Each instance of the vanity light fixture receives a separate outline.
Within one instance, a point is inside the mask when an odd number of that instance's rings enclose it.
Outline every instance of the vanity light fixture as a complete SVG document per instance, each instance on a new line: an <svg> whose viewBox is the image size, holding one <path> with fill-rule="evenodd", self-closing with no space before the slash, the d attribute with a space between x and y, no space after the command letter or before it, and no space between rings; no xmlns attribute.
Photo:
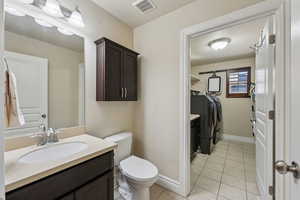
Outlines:
<svg viewBox="0 0 300 200"><path fill-rule="evenodd" d="M34 21L38 24L45 27L50 27L48 28L53 27L53 25L49 23L44 20L36 18L34 18Z"/></svg>
<svg viewBox="0 0 300 200"><path fill-rule="evenodd" d="M64 16L61 10L60 5L57 0L46 0L46 2L44 6L42 8L43 11L50 15L54 17L64 17Z"/></svg>
<svg viewBox="0 0 300 200"><path fill-rule="evenodd" d="M69 35L70 36L74 34L72 32L67 30L63 28L57 27L57 30L61 33L65 35Z"/></svg>
<svg viewBox="0 0 300 200"><path fill-rule="evenodd" d="M72 13L70 17L68 18L68 22L72 25L83 28L85 25L83 21L82 15L77 6L76 8Z"/></svg>
<svg viewBox="0 0 300 200"><path fill-rule="evenodd" d="M208 43L208 46L213 49L216 50L221 50L227 47L228 45L231 41L231 39L229 38L221 38L214 40Z"/></svg>
<svg viewBox="0 0 300 200"><path fill-rule="evenodd" d="M21 2L25 4L31 4L35 1L33 0L18 0Z"/></svg>
<svg viewBox="0 0 300 200"><path fill-rule="evenodd" d="M15 8L5 5L5 9L4 7L5 12L6 12L12 15L18 16L22 17L20 16L25 16L27 15L23 12L19 11Z"/></svg>

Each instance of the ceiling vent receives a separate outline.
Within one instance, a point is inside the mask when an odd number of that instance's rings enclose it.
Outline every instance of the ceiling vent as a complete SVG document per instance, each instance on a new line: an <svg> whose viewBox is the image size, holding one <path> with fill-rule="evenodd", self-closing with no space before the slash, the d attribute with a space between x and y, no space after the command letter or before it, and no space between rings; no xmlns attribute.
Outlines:
<svg viewBox="0 0 300 200"><path fill-rule="evenodd" d="M151 11L156 8L155 4L150 0L138 0L131 5L133 6L139 10L140 12L144 14L145 13L147 13Z"/></svg>

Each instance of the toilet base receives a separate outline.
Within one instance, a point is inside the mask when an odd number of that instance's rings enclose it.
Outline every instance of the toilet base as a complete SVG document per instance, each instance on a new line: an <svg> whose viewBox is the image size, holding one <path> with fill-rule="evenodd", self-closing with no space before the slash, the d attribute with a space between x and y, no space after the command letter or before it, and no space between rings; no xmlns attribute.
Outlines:
<svg viewBox="0 0 300 200"><path fill-rule="evenodd" d="M150 192L149 188L140 188L137 190L134 188L132 188L129 190L119 187L119 192L122 197L126 200L150 200Z"/></svg>

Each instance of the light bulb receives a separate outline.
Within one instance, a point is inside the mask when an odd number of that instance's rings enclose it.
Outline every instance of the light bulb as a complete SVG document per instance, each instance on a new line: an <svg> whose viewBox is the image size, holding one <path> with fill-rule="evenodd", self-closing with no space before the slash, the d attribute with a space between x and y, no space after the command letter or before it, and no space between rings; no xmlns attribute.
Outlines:
<svg viewBox="0 0 300 200"><path fill-rule="evenodd" d="M46 2L45 6L43 6L42 10L48 14L54 17L64 17L64 16L61 10L59 3L58 4L57 0L46 0Z"/></svg>
<svg viewBox="0 0 300 200"><path fill-rule="evenodd" d="M70 17L68 18L68 22L73 25L79 27L84 27L85 25L83 21L82 16L78 9L76 8L72 13Z"/></svg>
<svg viewBox="0 0 300 200"><path fill-rule="evenodd" d="M65 35L72 35L74 34L70 31L66 30L67 29L57 27L57 30L61 33Z"/></svg>
<svg viewBox="0 0 300 200"><path fill-rule="evenodd" d="M19 11L15 8L5 5L5 9L4 7L5 12L6 12L12 15L19 16L25 16L26 14L20 11Z"/></svg>
<svg viewBox="0 0 300 200"><path fill-rule="evenodd" d="M34 21L38 24L45 27L53 27L53 25L41 19L35 18Z"/></svg>

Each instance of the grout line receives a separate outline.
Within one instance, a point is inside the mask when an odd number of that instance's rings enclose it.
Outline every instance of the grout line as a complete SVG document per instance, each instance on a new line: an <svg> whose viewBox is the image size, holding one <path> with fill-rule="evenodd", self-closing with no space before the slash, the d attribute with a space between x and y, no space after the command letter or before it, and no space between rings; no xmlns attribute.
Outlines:
<svg viewBox="0 0 300 200"><path fill-rule="evenodd" d="M246 164L245 155L245 151L243 147L243 160L244 174L244 178L245 184L244 182L245 186L246 200L248 200L247 182L246 169Z"/></svg>
<svg viewBox="0 0 300 200"><path fill-rule="evenodd" d="M229 143L227 143L226 154L225 155L225 159L223 164L223 168L220 181L219 186L218 192L217 195L217 199L219 199L220 194L219 193L221 188L223 176L224 174L226 161L227 159L229 148Z"/></svg>

